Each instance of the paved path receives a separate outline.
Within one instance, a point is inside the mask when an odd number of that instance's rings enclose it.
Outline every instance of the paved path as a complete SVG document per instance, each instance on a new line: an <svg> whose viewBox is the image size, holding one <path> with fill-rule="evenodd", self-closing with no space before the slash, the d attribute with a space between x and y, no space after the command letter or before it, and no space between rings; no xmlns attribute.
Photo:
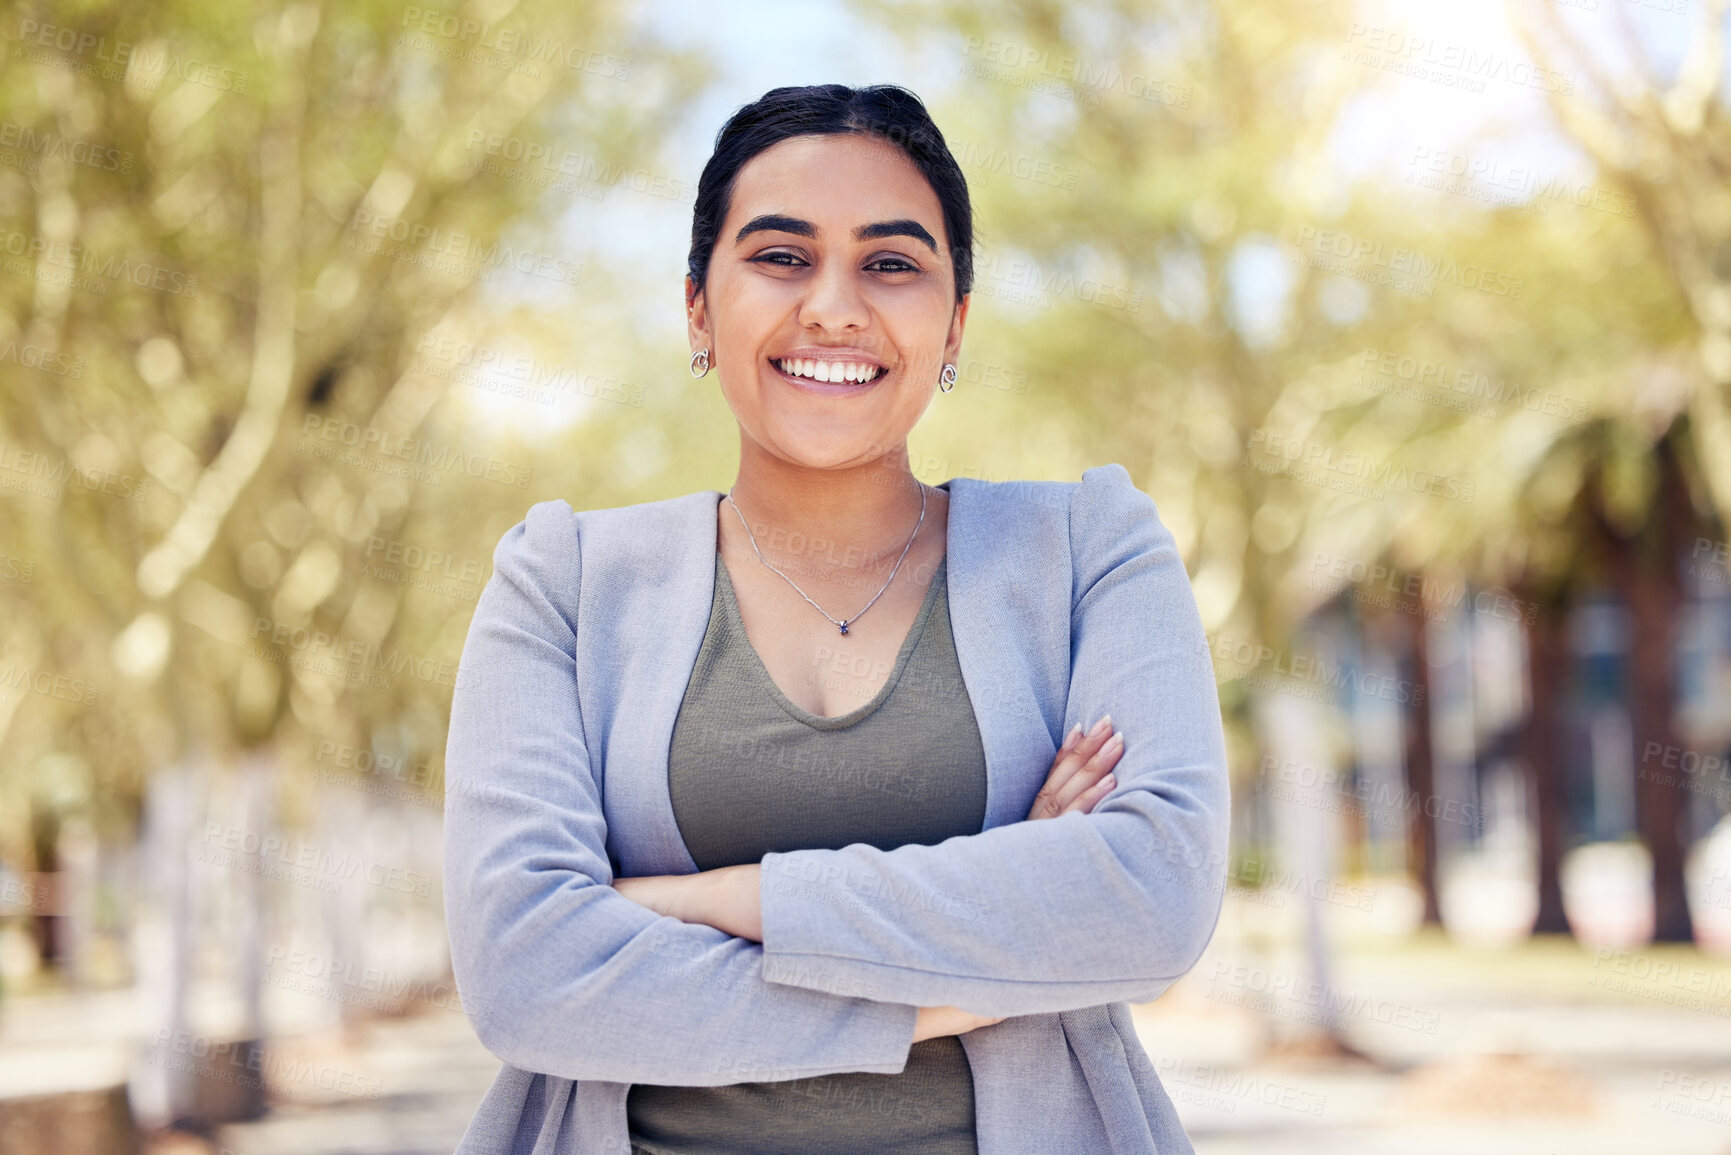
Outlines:
<svg viewBox="0 0 1731 1155"><path fill-rule="evenodd" d="M1731 962L1678 948L1596 952L1565 943L1531 943L1504 950L1462 948L1433 935L1404 940L1361 937L1337 944L1335 976L1342 1035L1364 1057L1320 1055L1304 1038L1323 1003L1293 948L1258 941L1240 920L1229 923L1195 971L1158 1003L1136 1009L1137 1028L1202 1155L1306 1155L1568 1153L1572 1155L1731 1155ZM154 1145L150 1155L441 1155L451 1150L497 1069L459 1012L431 1008L405 1017L370 1020L348 1034L305 1035L279 1040L271 1054L276 1106L261 1120L220 1129L217 1147L189 1141ZM124 994L9 1000L0 1019L0 1095L39 1083L55 1068L113 1073L128 1019Z"/></svg>

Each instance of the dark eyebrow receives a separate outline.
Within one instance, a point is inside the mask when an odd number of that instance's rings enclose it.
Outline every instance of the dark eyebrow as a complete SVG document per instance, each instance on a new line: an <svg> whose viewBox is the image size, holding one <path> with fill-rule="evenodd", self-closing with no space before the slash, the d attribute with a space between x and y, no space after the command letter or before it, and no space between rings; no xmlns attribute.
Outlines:
<svg viewBox="0 0 1731 1155"><path fill-rule="evenodd" d="M935 240L927 230L917 222L907 219L902 219L865 225L855 229L853 234L856 240L879 239L894 236L909 236L922 242L936 254L937 248Z"/></svg>
<svg viewBox="0 0 1731 1155"><path fill-rule="evenodd" d="M860 226L852 233L856 240L880 239L893 236L907 236L919 240L936 254L938 250L935 239L921 224L909 219L899 219ZM779 231L815 239L816 229L809 221L780 214L763 214L747 222L736 235L735 242L739 243L749 234L760 231Z"/></svg>
<svg viewBox="0 0 1731 1155"><path fill-rule="evenodd" d="M749 234L760 231L781 231L814 239L816 232L815 227L808 221L779 214L764 214L754 218L742 227L736 236L736 243L740 242Z"/></svg>

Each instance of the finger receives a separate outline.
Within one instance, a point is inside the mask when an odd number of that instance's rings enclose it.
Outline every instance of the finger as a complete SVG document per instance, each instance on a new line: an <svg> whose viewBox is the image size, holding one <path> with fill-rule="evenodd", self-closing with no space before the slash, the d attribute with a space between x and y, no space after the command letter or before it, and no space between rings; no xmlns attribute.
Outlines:
<svg viewBox="0 0 1731 1155"><path fill-rule="evenodd" d="M1101 778L1114 767L1121 756L1124 745L1122 733L1117 732L1107 739L1093 755L1059 787L1053 792L1060 814L1082 793L1096 785Z"/></svg>
<svg viewBox="0 0 1731 1155"><path fill-rule="evenodd" d="M1069 808L1081 813L1091 813L1092 809L1116 786L1117 782L1114 774L1108 773L1107 775L1079 795Z"/></svg>
<svg viewBox="0 0 1731 1155"><path fill-rule="evenodd" d="M1106 715L1096 722L1093 728L1083 733L1079 723L1068 732L1045 782L1035 798L1029 814L1030 819L1050 818L1062 813L1064 805L1096 778L1098 774L1077 778L1111 735L1110 715Z"/></svg>
<svg viewBox="0 0 1731 1155"><path fill-rule="evenodd" d="M1054 790L1060 789L1100 748L1112 733L1109 714L1100 719L1093 728L1078 736L1067 750L1061 750L1048 777L1048 786Z"/></svg>

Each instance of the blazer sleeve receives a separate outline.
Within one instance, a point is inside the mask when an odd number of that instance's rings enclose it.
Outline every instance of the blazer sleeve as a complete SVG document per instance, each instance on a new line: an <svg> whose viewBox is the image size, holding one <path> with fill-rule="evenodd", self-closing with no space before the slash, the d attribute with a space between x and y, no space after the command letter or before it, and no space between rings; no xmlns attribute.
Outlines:
<svg viewBox="0 0 1731 1155"><path fill-rule="evenodd" d="M459 663L447 742L444 900L456 983L479 1040L512 1067L569 1078L671 1085L716 1085L853 1071L899 1073L907 1062L917 1008L891 999L875 984L803 987L765 981L761 946L710 927L661 916L616 891L605 845L607 830L580 716L575 659L579 554L577 521L566 502L541 502L497 544L492 575L479 598Z"/></svg>
<svg viewBox="0 0 1731 1155"><path fill-rule="evenodd" d="M1090 813L1006 824L930 846L912 844L886 851L864 844L766 854L760 882L765 976L773 983L806 985L872 981L917 1005L952 1005L995 1018L1058 1011L1118 1001L1149 1002L1196 964L1218 921L1224 890L1229 817L1229 780L1217 693L1199 613L1179 554L1150 497L1135 488L1122 465L1090 469L1072 490L1068 518L1072 567L1071 671L1064 726L1109 714L1126 739L1113 790Z"/></svg>

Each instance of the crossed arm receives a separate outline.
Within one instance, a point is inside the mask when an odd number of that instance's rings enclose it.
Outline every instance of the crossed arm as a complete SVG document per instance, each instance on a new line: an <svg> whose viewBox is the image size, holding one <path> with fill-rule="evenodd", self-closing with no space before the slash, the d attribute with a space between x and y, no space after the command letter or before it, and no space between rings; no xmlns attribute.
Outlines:
<svg viewBox="0 0 1731 1155"><path fill-rule="evenodd" d="M1227 830L1225 749L1205 640L1181 561L1151 502L1117 465L1087 471L1069 506L1072 572L1071 671L1065 712L1071 720L1110 712L1127 731L1113 786L1103 788L1077 746L1059 755L1033 818L928 845L881 851L866 845L767 854L761 864L686 876L615 880L608 857L600 785L589 771L573 663L581 560L575 516L564 502L541 503L502 539L467 638L452 707L446 759L445 900L453 966L464 1005L483 1045L513 1067L574 1079L698 1086L789 1079L842 1071L901 1072L923 1007L949 1006L992 1018L1155 998L1197 959L1219 914ZM1051 628L1012 616L1031 607L1002 605L1003 628Z"/></svg>
<svg viewBox="0 0 1731 1155"><path fill-rule="evenodd" d="M647 909L687 922L706 925L753 942L762 942L761 866L756 862L681 875L659 875L614 879L613 888ZM1088 813L1117 783L1110 772L1124 751L1122 732L1113 732L1109 714L1084 733L1080 722L1071 729L1056 754L1049 776L1030 809L1028 820L1052 819L1069 812Z"/></svg>

